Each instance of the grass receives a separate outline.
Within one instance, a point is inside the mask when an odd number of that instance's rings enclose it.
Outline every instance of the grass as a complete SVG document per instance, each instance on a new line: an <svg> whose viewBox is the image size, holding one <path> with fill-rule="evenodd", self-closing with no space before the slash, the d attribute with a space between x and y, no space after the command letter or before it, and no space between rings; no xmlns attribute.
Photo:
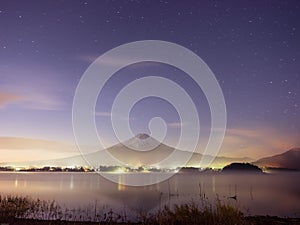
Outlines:
<svg viewBox="0 0 300 225"><path fill-rule="evenodd" d="M7 218L36 219L47 220L54 219L58 219L62 217L62 213L61 209L59 205L57 205L55 201L46 201L38 199L33 199L29 197L15 196L7 195L9 196L0 196L0 218Z"/></svg>
<svg viewBox="0 0 300 225"><path fill-rule="evenodd" d="M236 207L231 205L228 203L223 203L217 199L216 204L212 205L206 202L205 204L192 202L187 204L178 205L174 205L173 209L166 207L162 210L146 219L145 225L146 224L161 225L165 224L174 225L179 225L183 224L196 225L200 224L207 225L225 224L228 225L238 225L249 224L243 215Z"/></svg>
<svg viewBox="0 0 300 225"><path fill-rule="evenodd" d="M129 221L125 215L120 215L116 213L111 209L107 211L97 208L97 204L84 208L79 208L73 209L63 208L54 201L46 201L29 197L15 196L0 196L0 224L36 224L40 225L49 224L62 224L66 225L77 224L127 224L152 225L196 225L200 224L207 225L239 225L282 224L300 224L300 219L285 219L274 217L245 217L240 210L236 207L228 203L222 202L217 198L213 205L203 198L198 202L192 202L187 204L175 205L171 208L165 206L164 208L153 214L149 215L138 215L138 222Z"/></svg>

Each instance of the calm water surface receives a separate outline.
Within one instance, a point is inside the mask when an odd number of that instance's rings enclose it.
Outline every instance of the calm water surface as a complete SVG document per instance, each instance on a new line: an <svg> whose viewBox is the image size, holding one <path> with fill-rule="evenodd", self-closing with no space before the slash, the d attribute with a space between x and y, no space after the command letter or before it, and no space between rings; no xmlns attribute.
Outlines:
<svg viewBox="0 0 300 225"><path fill-rule="evenodd" d="M97 205L97 207L110 208L119 211L126 210L133 213L150 212L154 212L165 205L170 206L179 203L200 202L200 196L205 196L210 202L214 203L217 197L222 201L231 203L235 205L248 215L270 215L294 217L300 217L300 184L299 180L300 176L300 172L289 173L267 174L232 174L210 173L178 173L169 180L155 185L140 187L131 187L119 185L111 182L107 180L95 173L38 173L2 172L0 175L0 195L6 195L10 194L15 195L29 196L46 200L55 200L62 206L71 208L82 207L86 207L90 205ZM118 175L121 179L126 179L127 174ZM236 195L238 200L229 198ZM151 176L151 174L143 174L146 176Z"/></svg>

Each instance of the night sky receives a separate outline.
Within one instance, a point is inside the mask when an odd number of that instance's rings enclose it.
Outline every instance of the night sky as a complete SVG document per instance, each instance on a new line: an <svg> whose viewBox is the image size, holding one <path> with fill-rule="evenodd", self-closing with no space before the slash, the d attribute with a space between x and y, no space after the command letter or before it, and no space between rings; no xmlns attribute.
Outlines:
<svg viewBox="0 0 300 225"><path fill-rule="evenodd" d="M14 161L32 159L52 158L78 154L77 150L71 146L75 145L72 127L72 103L77 84L88 66L99 56L110 49L129 42L141 40L162 40L176 43L191 50L204 60L214 73L223 91L226 103L228 120L226 136L219 155L229 156L248 156L254 158L280 153L294 146L300 146L300 1L290 1L140 1L81 1L77 0L53 1L32 1L0 0L0 141L1 161ZM110 110L114 97L123 86L135 79L153 74L171 79L184 87L195 101L203 127L208 128L210 123L209 112L205 98L202 92L185 73L173 67L157 63L142 63L127 67L115 74L105 87L97 102L96 117L98 132L105 138L107 146L115 143L110 123ZM134 133L148 132L147 125L152 116L162 116L168 125L168 134L166 142L171 145L176 140L180 127L178 115L170 104L160 99L150 98L142 101L133 108L130 119Z"/></svg>

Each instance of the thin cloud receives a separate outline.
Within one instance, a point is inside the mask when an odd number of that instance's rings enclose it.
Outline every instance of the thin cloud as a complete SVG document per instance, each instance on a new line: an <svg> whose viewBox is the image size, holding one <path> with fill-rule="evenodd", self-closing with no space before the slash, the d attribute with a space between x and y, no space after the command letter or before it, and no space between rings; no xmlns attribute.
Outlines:
<svg viewBox="0 0 300 225"><path fill-rule="evenodd" d="M111 117L111 113L109 112L95 112L94 116L95 114L95 116L104 117Z"/></svg>
<svg viewBox="0 0 300 225"><path fill-rule="evenodd" d="M262 157L281 153L284 151L296 146L300 144L296 136L279 132L279 131L269 128L257 128L253 129L245 128L232 128L226 130L226 134L222 146L221 151L223 155L230 156L239 156L243 157L245 156L253 158L258 158Z"/></svg>
<svg viewBox="0 0 300 225"><path fill-rule="evenodd" d="M6 162L10 162L32 160L36 160L56 158L60 158L72 156L78 154L77 148L73 145L55 141L49 140L44 140L31 138L15 137L0 137L0 150L1 158L0 163Z"/></svg>
<svg viewBox="0 0 300 225"><path fill-rule="evenodd" d="M119 58L115 57L113 58L105 57L101 62L108 66L122 66L130 63L130 59L129 61L128 58ZM86 55L82 56L76 57L80 60L84 62L92 63L100 56L98 55Z"/></svg>
<svg viewBox="0 0 300 225"><path fill-rule="evenodd" d="M58 99L52 96L43 94L39 94L35 93L37 94L33 94L28 97L27 97L26 101L22 102L21 105L25 108L33 109L38 110L55 111L59 111L64 109L65 103Z"/></svg>
<svg viewBox="0 0 300 225"><path fill-rule="evenodd" d="M95 111L94 116L101 117L112 117L112 113L110 112L96 112ZM133 120L136 118L132 117L128 117L130 118L124 116L118 115L114 115L117 117L123 120Z"/></svg>
<svg viewBox="0 0 300 225"><path fill-rule="evenodd" d="M186 124L179 122L174 122L166 124L169 126L167 127L174 128L180 128L186 125Z"/></svg>
<svg viewBox="0 0 300 225"><path fill-rule="evenodd" d="M1 75L5 81L0 83L0 107L3 107L13 103L15 105L20 108L40 110L61 110L65 107L66 103L62 99L62 91L68 91L70 87L62 85L62 83L58 81L58 75L54 72L48 72L43 68L37 68L34 66L29 68L14 67L13 69L6 70L5 69Z"/></svg>
<svg viewBox="0 0 300 225"><path fill-rule="evenodd" d="M4 108L5 106L9 104L14 103L21 101L23 101L25 99L24 96L18 94L10 93L0 92L0 108Z"/></svg>
<svg viewBox="0 0 300 225"><path fill-rule="evenodd" d="M33 93L29 95L4 92L0 92L0 108L5 108L9 105L13 104L18 106L22 108L32 109L39 110L62 110L65 104L61 101L49 95L41 94L37 93Z"/></svg>
<svg viewBox="0 0 300 225"><path fill-rule="evenodd" d="M132 64L132 58L129 57L131 56L121 57L107 57L107 56L104 58L102 58L101 63L102 63L107 66L117 66L117 67L121 66L128 65ZM76 57L77 59L78 60L89 63L93 63L100 55L81 55L83 56L78 56ZM141 67L149 66L153 67L154 66L153 62L144 61L144 62L134 64L135 67L143 66Z"/></svg>
<svg viewBox="0 0 300 225"><path fill-rule="evenodd" d="M30 149L41 149L55 151L60 151L58 152L64 151L73 152L75 148L73 145L71 145L60 142L48 140L36 139L31 138L15 137L0 137L0 150L16 150L25 149L23 150Z"/></svg>

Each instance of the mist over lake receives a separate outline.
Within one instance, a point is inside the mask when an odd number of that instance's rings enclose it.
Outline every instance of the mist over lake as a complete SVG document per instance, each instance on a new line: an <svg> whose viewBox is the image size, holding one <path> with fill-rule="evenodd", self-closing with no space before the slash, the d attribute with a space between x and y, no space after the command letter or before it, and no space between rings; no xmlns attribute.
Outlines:
<svg viewBox="0 0 300 225"><path fill-rule="evenodd" d="M39 198L43 200L54 200L64 207L68 208L89 207L96 207L105 211L112 209L120 213L126 212L129 216L134 216L141 213L153 213L165 206L172 206L175 204L195 202L199 203L204 199L213 203L218 199L236 206L247 215L271 215L285 217L300 217L300 184L298 181L300 177L300 172L284 172L273 174L263 174L237 173L227 174L214 172L208 173L190 173L180 172L167 181L153 185L140 187L130 187L114 183L105 179L97 173L38 173L0 172L0 191L1 195L9 195L30 196L34 198ZM128 179L129 176L136 176L136 174L116 174L121 180ZM149 173L140 175L143 176L154 177L154 174Z"/></svg>

